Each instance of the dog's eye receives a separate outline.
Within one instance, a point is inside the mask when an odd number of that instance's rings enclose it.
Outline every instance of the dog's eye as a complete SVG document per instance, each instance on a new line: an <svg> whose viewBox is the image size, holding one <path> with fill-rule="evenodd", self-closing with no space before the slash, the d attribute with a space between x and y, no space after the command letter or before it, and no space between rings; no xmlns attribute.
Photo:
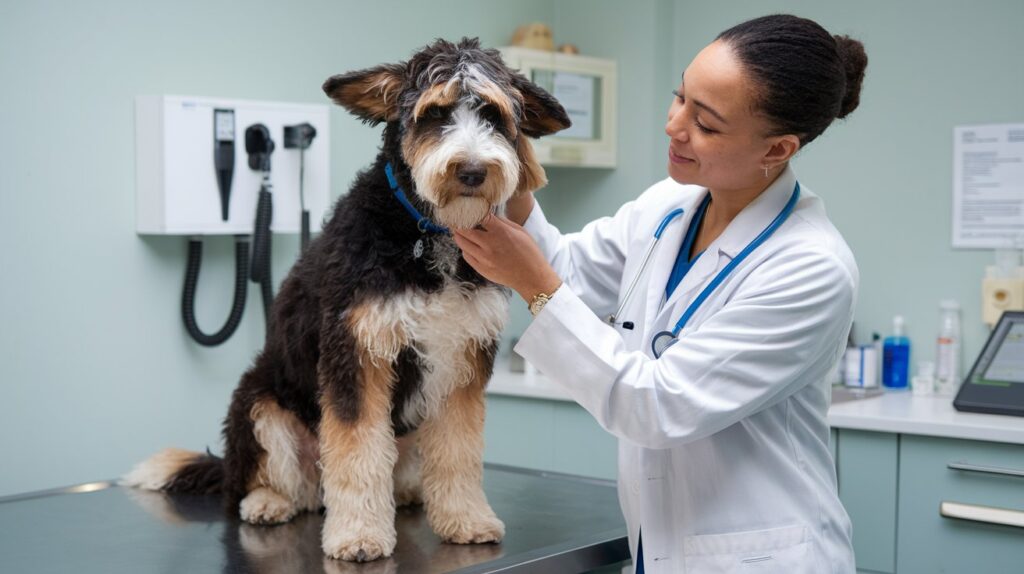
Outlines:
<svg viewBox="0 0 1024 574"><path fill-rule="evenodd" d="M446 114L445 108L435 105L431 105L424 110L422 117L430 119L439 120L444 118Z"/></svg>
<svg viewBox="0 0 1024 574"><path fill-rule="evenodd" d="M481 107L479 111L481 118L493 126L500 126L502 121L501 113L496 106L487 104Z"/></svg>

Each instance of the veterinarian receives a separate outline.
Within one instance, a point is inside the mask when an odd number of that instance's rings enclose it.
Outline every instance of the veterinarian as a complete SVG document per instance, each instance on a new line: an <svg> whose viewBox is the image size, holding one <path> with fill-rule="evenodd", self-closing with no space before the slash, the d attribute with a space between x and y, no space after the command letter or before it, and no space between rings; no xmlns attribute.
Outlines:
<svg viewBox="0 0 1024 574"><path fill-rule="evenodd" d="M466 260L483 275L518 292L536 316L515 349L586 408L606 430L619 437L619 493L638 573L760 572L810 574L855 572L850 521L838 497L826 415L831 397L826 375L838 359L851 323L859 274L850 250L827 217L821 200L797 179L789 161L833 122L856 109L867 59L860 41L831 35L814 22L790 16L771 16L744 22L724 32L693 59L673 96L666 125L669 176L608 217L594 221L577 233L563 235L549 223L530 193L508 203L507 219L490 215L478 229L456 233Z"/></svg>

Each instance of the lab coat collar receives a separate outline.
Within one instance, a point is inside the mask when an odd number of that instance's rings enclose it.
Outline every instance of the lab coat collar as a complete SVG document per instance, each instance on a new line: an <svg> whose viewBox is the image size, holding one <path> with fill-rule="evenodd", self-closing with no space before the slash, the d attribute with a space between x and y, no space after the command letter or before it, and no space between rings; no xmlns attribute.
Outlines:
<svg viewBox="0 0 1024 574"><path fill-rule="evenodd" d="M788 165L774 182L738 214L711 246L716 248L732 259L772 222L785 206L792 194L797 180L792 168Z"/></svg>
<svg viewBox="0 0 1024 574"><path fill-rule="evenodd" d="M647 294L647 325L658 325L657 330L674 327L678 317L663 318L661 314L673 309L680 300L689 302L695 298L697 287L703 287L707 279L721 267L719 260L723 256L732 259L772 222L789 200L796 182L796 175L788 165L774 182L738 214L718 238L710 244L662 306L658 304L664 299L664 290L686 231L699 203L708 191L704 191L695 195L688 204L682 206L685 210L682 225L667 227L656 255ZM652 324L651 317L656 319Z"/></svg>

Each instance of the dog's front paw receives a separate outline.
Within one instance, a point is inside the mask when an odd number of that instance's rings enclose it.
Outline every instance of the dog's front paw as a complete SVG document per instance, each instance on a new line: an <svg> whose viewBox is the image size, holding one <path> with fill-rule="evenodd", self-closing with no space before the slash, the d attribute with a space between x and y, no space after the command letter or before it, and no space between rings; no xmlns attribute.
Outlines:
<svg viewBox="0 0 1024 574"><path fill-rule="evenodd" d="M389 529L385 528L373 529L365 527L359 528L347 525L339 526L328 520L324 527L322 545L324 552L328 557L345 561L366 562L389 556L393 553L396 543L396 534L393 526Z"/></svg>
<svg viewBox="0 0 1024 574"><path fill-rule="evenodd" d="M505 524L491 512L467 516L454 516L446 520L439 521L435 528L436 533L446 542L457 544L466 544L496 542L500 542L505 535Z"/></svg>
<svg viewBox="0 0 1024 574"><path fill-rule="evenodd" d="M296 513L296 508L294 504L283 496L268 488L260 487L249 493L240 503L240 517L246 522L254 524L279 524L289 521Z"/></svg>

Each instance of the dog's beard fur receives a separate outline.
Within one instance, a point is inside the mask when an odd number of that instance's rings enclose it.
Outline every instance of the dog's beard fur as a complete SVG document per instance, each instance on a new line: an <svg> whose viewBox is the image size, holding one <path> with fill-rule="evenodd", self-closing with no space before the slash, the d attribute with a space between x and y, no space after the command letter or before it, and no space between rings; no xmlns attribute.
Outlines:
<svg viewBox="0 0 1024 574"><path fill-rule="evenodd" d="M425 135L406 145L407 155L418 194L434 206L435 217L440 224L455 228L467 228L475 226L497 207L503 205L513 194L518 184L520 167L516 151L508 140L496 132L493 126L483 120L471 104L465 100L453 111L450 122L441 128L439 133ZM487 174L483 183L476 187L467 187L457 177L457 166L463 163L477 163L486 168Z"/></svg>

